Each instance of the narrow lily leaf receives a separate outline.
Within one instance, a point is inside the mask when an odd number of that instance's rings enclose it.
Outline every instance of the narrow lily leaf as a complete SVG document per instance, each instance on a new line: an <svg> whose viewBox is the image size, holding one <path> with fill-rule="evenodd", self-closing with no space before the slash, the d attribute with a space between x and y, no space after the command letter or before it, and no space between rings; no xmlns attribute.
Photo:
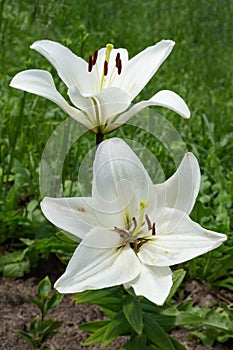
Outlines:
<svg viewBox="0 0 233 350"><path fill-rule="evenodd" d="M130 340L126 345L126 349L129 350L133 350L137 349L144 350L148 350L148 348L146 344L147 340L147 336L146 338L145 334L141 334L143 335L138 335L131 339Z"/></svg>
<svg viewBox="0 0 233 350"><path fill-rule="evenodd" d="M157 323L158 323L163 330L167 332L173 328L175 327L175 322L176 318L175 316L171 316L158 314L148 314L149 317Z"/></svg>
<svg viewBox="0 0 233 350"><path fill-rule="evenodd" d="M40 321L39 316L37 316L30 322L29 329L29 330L34 337L38 337L39 330L40 326Z"/></svg>
<svg viewBox="0 0 233 350"><path fill-rule="evenodd" d="M54 308L58 305L59 305L63 298L63 295L58 293L55 293L48 302L46 306L46 313L53 309Z"/></svg>
<svg viewBox="0 0 233 350"><path fill-rule="evenodd" d="M106 330L108 326L108 323L107 325L99 329L93 334L84 341L83 344L84 346L88 346L102 341L103 338Z"/></svg>
<svg viewBox="0 0 233 350"><path fill-rule="evenodd" d="M162 350L176 350L170 338L159 324L155 321L148 315L144 315L144 332L149 339Z"/></svg>
<svg viewBox="0 0 233 350"><path fill-rule="evenodd" d="M173 345L176 350L187 350L185 347L176 340L174 338L170 337L171 341Z"/></svg>
<svg viewBox="0 0 233 350"><path fill-rule="evenodd" d="M196 314L194 314L190 312L180 312L179 315L176 316L175 321L175 326L189 325L198 324L198 325L202 324L204 318Z"/></svg>
<svg viewBox="0 0 233 350"><path fill-rule="evenodd" d="M96 304L101 306L102 305L106 307L107 307L108 302L110 304L120 304L121 300L120 287L116 286L118 287L112 287L99 290L88 290L77 294L77 295L73 296L73 301L74 299L77 304L84 303Z"/></svg>
<svg viewBox="0 0 233 350"><path fill-rule="evenodd" d="M195 314L193 314L189 312L180 312L178 315L174 316L160 314L152 313L148 315L156 322L167 332L177 326L188 325L193 325L197 324L199 325L203 322L203 318Z"/></svg>
<svg viewBox="0 0 233 350"><path fill-rule="evenodd" d="M182 270L184 269L180 269L173 272L173 274L172 281L173 279L173 284L169 294L166 300L166 301L170 301L174 295L181 284L186 274L186 271Z"/></svg>
<svg viewBox="0 0 233 350"><path fill-rule="evenodd" d="M120 311L112 321L108 324L104 335L102 341L101 346L106 346L116 339L119 336L124 334L128 334L129 331L130 333L130 327L125 317L124 316L122 311Z"/></svg>
<svg viewBox="0 0 233 350"><path fill-rule="evenodd" d="M29 344L33 349L35 349L35 345L36 346L32 336L31 336L27 333L25 331L17 330L15 332L23 337Z"/></svg>
<svg viewBox="0 0 233 350"><path fill-rule="evenodd" d="M141 334L142 334L143 329L142 310L141 306L139 302L136 297L129 295L123 299L123 311L124 315L132 328L133 328L136 333Z"/></svg>
<svg viewBox="0 0 233 350"><path fill-rule="evenodd" d="M109 320L99 320L101 321L96 321L88 322L84 324L79 325L78 328L87 332L94 333L98 330L102 328L108 324L108 323L112 321Z"/></svg>

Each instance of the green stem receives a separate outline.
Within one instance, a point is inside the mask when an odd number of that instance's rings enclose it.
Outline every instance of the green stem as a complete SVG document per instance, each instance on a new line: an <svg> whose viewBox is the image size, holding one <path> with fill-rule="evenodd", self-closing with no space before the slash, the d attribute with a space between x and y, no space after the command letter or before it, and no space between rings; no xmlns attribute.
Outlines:
<svg viewBox="0 0 233 350"><path fill-rule="evenodd" d="M96 136L96 149L97 149L99 145L104 139L104 135L101 133L97 133Z"/></svg>

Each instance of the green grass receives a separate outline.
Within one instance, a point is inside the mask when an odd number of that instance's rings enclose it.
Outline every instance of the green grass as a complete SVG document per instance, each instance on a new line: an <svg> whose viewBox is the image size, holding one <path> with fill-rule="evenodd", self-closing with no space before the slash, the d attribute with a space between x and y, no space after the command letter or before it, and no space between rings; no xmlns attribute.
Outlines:
<svg viewBox="0 0 233 350"><path fill-rule="evenodd" d="M95 50L111 42L117 47L126 47L131 57L146 47L162 39L172 39L177 42L173 52L137 99L148 98L161 89L171 89L181 95L189 105L192 115L188 122L171 112L163 109L159 110L177 129L185 142L188 149L198 157L202 173L202 187L192 217L207 228L230 234L232 229L233 157L233 101L233 67L232 63L233 29L232 23L233 11L233 2L224 0L196 1L174 0L130 1L89 1L79 0L59 1L51 0L19 1L1 0L0 5L1 92L0 107L1 112L0 125L1 129L0 198L0 240L5 264L22 263L21 273L14 270L17 265L11 266L16 275L25 272L42 257L47 257L50 251L69 257L73 248L64 244L60 250L54 234L57 230L44 220L39 208L39 203L41 199L38 170L43 150L51 134L67 117L59 108L50 101L10 88L9 83L13 76L19 71L30 68L47 69L56 77L54 69L43 57L28 48L34 41L46 38L58 41L68 46L76 53L86 58ZM233 289L233 277L228 273L231 268L232 237L217 251L194 260L186 265L188 269L187 278L200 278L210 283ZM79 145L75 144L65 162L64 178L69 186L66 193L73 194L77 188L74 171L89 148L95 144L94 135L82 137ZM165 149L148 137L146 143L161 161L167 177L174 171L175 167ZM114 134L138 140L144 139L144 133L136 135L132 128L126 126ZM65 90L57 78L56 79L58 88ZM20 253L13 256L8 254L18 249ZM10 274L8 268L5 274Z"/></svg>

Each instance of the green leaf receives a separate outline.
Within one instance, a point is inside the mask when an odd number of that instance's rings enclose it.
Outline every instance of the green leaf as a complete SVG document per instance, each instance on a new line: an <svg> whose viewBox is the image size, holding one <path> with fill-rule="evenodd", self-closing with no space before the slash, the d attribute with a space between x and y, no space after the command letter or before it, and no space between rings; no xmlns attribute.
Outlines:
<svg viewBox="0 0 233 350"><path fill-rule="evenodd" d="M73 297L76 303L86 303L95 304L101 306L111 309L113 305L114 307L118 306L118 310L121 303L121 301L122 297L120 291L120 287L116 286L118 287L114 287L98 290L91 290L82 292L78 294Z"/></svg>
<svg viewBox="0 0 233 350"><path fill-rule="evenodd" d="M45 309L46 313L47 313L51 310L55 308L56 306L60 304L63 298L63 295L59 293L55 292L47 303Z"/></svg>
<svg viewBox="0 0 233 350"><path fill-rule="evenodd" d="M158 314L148 314L152 320L153 320L159 324L166 332L170 330L175 327L175 322L176 318L177 317L173 316Z"/></svg>
<svg viewBox="0 0 233 350"><path fill-rule="evenodd" d="M26 272L27 274L30 270L30 262L27 260L24 260L20 261L16 261L12 263L6 264L3 268L3 276L6 277L14 278L23 277Z"/></svg>
<svg viewBox="0 0 233 350"><path fill-rule="evenodd" d="M127 321L124 316L123 312L121 310L110 323L106 326L106 330L101 343L101 346L106 346L109 344L119 336L125 334L126 334L130 331L130 327Z"/></svg>
<svg viewBox="0 0 233 350"><path fill-rule="evenodd" d="M148 350L148 348L146 344L147 342L147 338L145 334L141 334L143 335L136 335L135 337L131 338L129 342L127 342L126 347L127 350L134 350L138 349L143 350Z"/></svg>
<svg viewBox="0 0 233 350"><path fill-rule="evenodd" d="M40 281L37 287L37 292L38 296L42 299L46 299L49 295L51 291L51 283L47 275L43 280Z"/></svg>
<svg viewBox="0 0 233 350"><path fill-rule="evenodd" d="M228 277L230 278L226 278L222 280L219 280L219 281L212 283L216 286L217 286L229 289L231 291L233 291L233 277Z"/></svg>
<svg viewBox="0 0 233 350"><path fill-rule="evenodd" d="M29 344L34 350L35 348L36 350L37 346L34 341L33 337L26 332L25 331L17 330L15 332L23 337Z"/></svg>
<svg viewBox="0 0 233 350"><path fill-rule="evenodd" d="M135 332L139 334L142 334L143 329L142 310L141 306L137 298L130 295L127 296L123 298L123 312L125 317Z"/></svg>
<svg viewBox="0 0 233 350"><path fill-rule="evenodd" d="M56 334L59 333L59 330L56 330L62 325L63 321L55 321L52 319L44 319L41 323L41 325L40 330L42 335L41 337L41 341L44 342L49 338L50 338Z"/></svg>
<svg viewBox="0 0 233 350"><path fill-rule="evenodd" d="M186 271L182 270L184 269L180 269L173 272L173 284L169 294L166 300L166 301L170 301L174 295L181 284L186 274Z"/></svg>
<svg viewBox="0 0 233 350"><path fill-rule="evenodd" d="M186 348L175 339L172 337L170 337L170 339L173 345L176 350L186 350Z"/></svg>
<svg viewBox="0 0 233 350"><path fill-rule="evenodd" d="M101 328L105 326L110 322L112 322L109 320L98 320L100 321L95 321L89 322L79 325L79 329L83 330L87 332L93 333L100 329Z"/></svg>
<svg viewBox="0 0 233 350"><path fill-rule="evenodd" d="M108 325L105 326L99 329L89 337L83 342L83 345L88 346L102 341L103 338L106 330L108 326Z"/></svg>
<svg viewBox="0 0 233 350"><path fill-rule="evenodd" d="M175 318L175 326L190 325L198 324L200 325L203 321L203 317L200 316L192 313L190 312L183 312L181 311Z"/></svg>
<svg viewBox="0 0 233 350"><path fill-rule="evenodd" d="M108 305L108 308L106 308L101 305L99 305L101 310L108 318L113 319L117 313L121 310L122 306L121 304L117 305L112 304Z"/></svg>
<svg viewBox="0 0 233 350"><path fill-rule="evenodd" d="M40 320L39 316L36 316L30 323L29 327L29 331L33 334L34 337L38 337L39 330L40 326Z"/></svg>
<svg viewBox="0 0 233 350"><path fill-rule="evenodd" d="M144 334L156 345L162 350L175 350L175 348L170 338L159 324L148 315L144 315Z"/></svg>

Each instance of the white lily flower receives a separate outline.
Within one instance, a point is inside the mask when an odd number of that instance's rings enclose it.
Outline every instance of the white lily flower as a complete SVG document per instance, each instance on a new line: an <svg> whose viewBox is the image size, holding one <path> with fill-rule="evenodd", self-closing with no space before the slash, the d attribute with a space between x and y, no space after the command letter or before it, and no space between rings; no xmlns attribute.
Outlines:
<svg viewBox="0 0 233 350"><path fill-rule="evenodd" d="M159 106L166 107L176 112L185 118L190 118L190 112L186 104L180 96L173 92L168 90L163 90L157 93L147 101L140 102L131 107L131 102L140 92L156 72L170 53L175 43L170 40L162 40L155 45L147 48L129 60L127 49L114 49L111 44L95 52L93 56L90 56L88 62L72 53L69 49L58 43L48 40L41 40L32 44L31 48L37 51L45 57L55 68L59 76L68 88L68 95L73 105L69 105L62 95L56 89L52 76L48 71L42 70L28 70L18 73L11 81L10 86L19 89L42 96L54 102L68 114L94 133L101 134L106 134L117 128L138 112L148 106Z"/></svg>
<svg viewBox="0 0 233 350"><path fill-rule="evenodd" d="M162 184L154 185L140 160L126 143L120 139L112 138L101 143L97 150L94 163L92 197L84 198L45 198L41 205L44 215L55 225L82 239L71 259L64 274L56 281L55 288L62 293L74 293L92 289L99 289L116 285L124 284L126 288L133 287L136 294L144 296L153 302L159 305L163 304L169 293L172 283L172 273L169 266L184 262L209 251L217 247L226 239L225 235L205 229L191 220L188 216L192 209L199 190L200 180L200 173L198 163L193 153L187 153L173 176Z"/></svg>

